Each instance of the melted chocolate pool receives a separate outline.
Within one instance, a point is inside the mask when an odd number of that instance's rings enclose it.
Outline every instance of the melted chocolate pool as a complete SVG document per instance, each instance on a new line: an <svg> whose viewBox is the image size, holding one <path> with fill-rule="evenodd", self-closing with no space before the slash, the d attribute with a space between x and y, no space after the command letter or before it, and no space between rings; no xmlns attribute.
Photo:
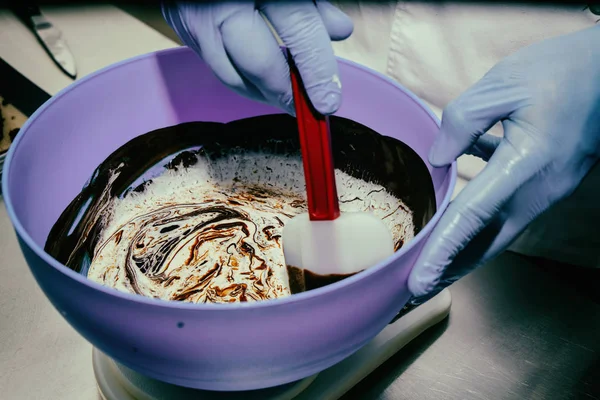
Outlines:
<svg viewBox="0 0 600 400"><path fill-rule="evenodd" d="M357 273L347 274L329 274L325 275L321 274L317 274L311 271L293 266L287 265L288 276L291 293L298 293L315 289L340 281L356 274Z"/></svg>
<svg viewBox="0 0 600 400"><path fill-rule="evenodd" d="M70 268L96 281L131 293L177 301L206 302L250 301L275 298L341 281L345 276L317 276L309 272L287 267L283 263L280 239L281 229L287 220L306 210L298 135L295 120L290 116L278 114L245 119L225 124L208 122L192 122L153 131L133 139L112 153L94 172L88 183L63 212L51 230L44 248L48 253ZM436 211L433 185L425 164L415 152L400 141L380 135L365 126L340 117L331 117L330 123L341 210L372 211L389 223L396 240L396 250L420 231ZM410 224L401 218L410 214ZM171 183L187 181L188 186Z"/></svg>

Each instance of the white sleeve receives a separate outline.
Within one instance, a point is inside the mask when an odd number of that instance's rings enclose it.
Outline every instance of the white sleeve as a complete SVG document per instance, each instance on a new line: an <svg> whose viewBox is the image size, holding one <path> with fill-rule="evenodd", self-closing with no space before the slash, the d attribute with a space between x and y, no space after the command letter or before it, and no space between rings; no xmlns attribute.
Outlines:
<svg viewBox="0 0 600 400"><path fill-rule="evenodd" d="M350 38L341 42L333 42L333 49L338 56L366 66L386 75L391 41L391 33L394 21L394 15L396 6L396 2L368 2L356 1L347 1L331 2L352 18L354 25L354 31Z"/></svg>

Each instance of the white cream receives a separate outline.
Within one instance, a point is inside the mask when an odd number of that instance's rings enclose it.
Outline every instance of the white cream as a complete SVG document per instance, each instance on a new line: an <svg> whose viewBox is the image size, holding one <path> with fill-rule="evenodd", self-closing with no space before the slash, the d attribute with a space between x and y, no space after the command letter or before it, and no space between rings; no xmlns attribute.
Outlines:
<svg viewBox="0 0 600 400"><path fill-rule="evenodd" d="M262 153L244 153L213 161L201 157L196 165L186 169L168 170L151 181L141 193L132 192L123 199L116 200L111 208L108 220L89 270L88 277L97 282L124 291L170 300L181 300L195 302L216 302L249 301L287 296L290 292L280 239L282 224L295 215L306 211L302 164L298 158L269 155ZM341 211L368 211L381 218L391 231L395 242L407 242L415 236L412 214L405 205L379 185L363 181L336 170L336 179ZM152 221L160 221L210 207L224 207L242 216L231 215L223 220L211 223L194 233L184 234L186 230L217 217L219 213L200 214L169 225L155 226L147 225ZM168 244L171 239L178 243L165 255L163 265L156 265L148 257L159 253L157 249ZM136 257L152 267L153 273L143 273L134 262ZM143 247L138 249L132 240L143 231ZM176 226L172 231L160 234L160 229ZM269 191L267 196L255 192L257 188ZM224 224L234 224L226 229L220 229ZM210 278L202 280L209 273Z"/></svg>

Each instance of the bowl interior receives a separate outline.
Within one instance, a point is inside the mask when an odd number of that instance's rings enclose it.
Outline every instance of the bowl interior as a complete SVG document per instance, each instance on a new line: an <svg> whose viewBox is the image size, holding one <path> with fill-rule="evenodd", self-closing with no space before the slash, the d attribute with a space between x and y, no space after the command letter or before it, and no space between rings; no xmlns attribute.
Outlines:
<svg viewBox="0 0 600 400"><path fill-rule="evenodd" d="M194 175L197 180L211 175L211 180L261 188L254 201L262 202L261 196L274 196L287 188L302 188L304 184L299 138L295 119L286 114L272 114L233 121L226 124L211 122L191 122L156 130L134 138L115 151L94 171L88 183L63 212L49 234L44 250L70 268L85 275L106 223L107 211L115 200L128 197L133 192L143 192L156 176L168 170L175 174L185 168L198 164L206 174ZM383 187L412 211L413 222L406 229L414 225L414 234L418 233L433 216L436 210L434 187L425 163L412 149L397 139L381 135L363 125L342 117L332 116L330 121L335 167L350 176ZM344 181L338 181L338 193L354 207L379 189L357 190L344 186ZM185 224L173 226L168 243L175 243L176 238L186 243L196 230L187 231ZM396 250L400 249L410 238L401 233L396 239ZM380 216L390 215L400 210L400 204L392 206ZM197 181L192 180L188 190L201 190ZM220 207L231 208L231 213L236 214L235 207L219 201ZM159 254L164 254L165 248L158 244ZM305 206L297 203L296 208L299 213ZM197 205L199 211L213 207ZM171 221L171 214L165 213L166 221Z"/></svg>

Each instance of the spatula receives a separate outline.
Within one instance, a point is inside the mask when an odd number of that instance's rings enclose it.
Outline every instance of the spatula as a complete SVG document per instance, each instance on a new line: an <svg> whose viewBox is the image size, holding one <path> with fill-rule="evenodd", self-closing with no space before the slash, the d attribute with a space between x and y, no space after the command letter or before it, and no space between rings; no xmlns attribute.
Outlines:
<svg viewBox="0 0 600 400"><path fill-rule="evenodd" d="M307 194L308 212L294 217L283 228L282 239L285 261L288 267L291 288L293 293L312 289L332 283L373 266L394 253L394 247L392 235L381 219L367 212L340 212L337 193L328 117L320 114L313 107L304 89L299 72L294 63L289 50L287 50L303 163Z"/></svg>

